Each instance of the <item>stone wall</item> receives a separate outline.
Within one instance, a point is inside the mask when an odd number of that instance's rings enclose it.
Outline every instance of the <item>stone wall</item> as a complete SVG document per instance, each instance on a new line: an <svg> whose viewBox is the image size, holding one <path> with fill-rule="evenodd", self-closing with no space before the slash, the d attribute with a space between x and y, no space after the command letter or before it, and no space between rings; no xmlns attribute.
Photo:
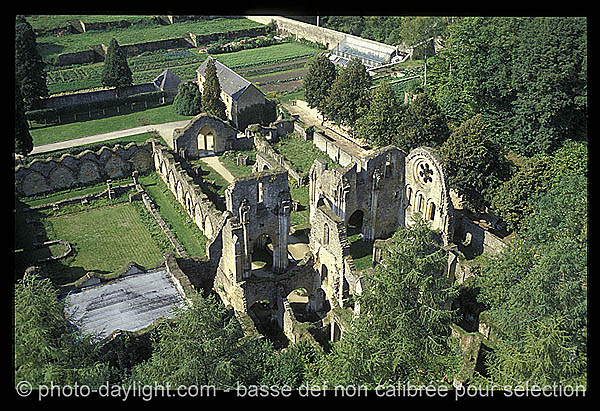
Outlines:
<svg viewBox="0 0 600 411"><path fill-rule="evenodd" d="M223 120L205 113L201 113L193 118L185 127L173 131L173 147L176 152L181 153L184 149L184 157L197 158L203 153L210 151L217 153L232 150L246 149L251 144L246 137L238 139L236 130Z"/></svg>
<svg viewBox="0 0 600 411"><path fill-rule="evenodd" d="M414 214L419 214L430 223L432 229L440 232L445 246L453 241L454 219L454 210L450 196L450 192L447 178L436 150L425 147L412 150L406 158L406 184L403 195L405 199L406 209L405 224L410 225Z"/></svg>
<svg viewBox="0 0 600 411"><path fill-rule="evenodd" d="M65 154L59 158L36 159L25 165L18 165L15 169L15 192L22 196L32 196L96 183L111 179L116 179L130 176L135 169L141 174L145 174L153 170L152 151L152 146L150 142L142 143L132 143L123 146L119 144L112 147L103 147L97 151L86 150L77 154Z"/></svg>
<svg viewBox="0 0 600 411"><path fill-rule="evenodd" d="M318 208L320 204L325 204L339 217L347 224L354 214L362 221L361 231L365 239L370 240L387 236L395 231L397 227L404 224L404 212L402 192L404 188L404 152L394 147L386 147L378 150L342 168L328 169L326 164L316 160L310 172L310 186L309 193L311 210ZM311 220L313 216L311 211Z"/></svg>
<svg viewBox="0 0 600 411"><path fill-rule="evenodd" d="M42 100L45 108L58 108L81 104L96 102L101 101L105 101L117 98L115 89L111 88L111 89L100 90L85 92L75 93L49 97ZM119 90L119 96L120 98L132 96L138 94L158 91L159 89L152 83L146 83L125 87L124 87Z"/></svg>
<svg viewBox="0 0 600 411"><path fill-rule="evenodd" d="M322 132L319 132L315 130L313 134L313 144L322 151L326 153L332 160L338 163L344 167L350 164L360 159L348 151L346 151L341 147L332 139Z"/></svg>
<svg viewBox="0 0 600 411"><path fill-rule="evenodd" d="M301 38L324 45L331 50L339 42L347 36L356 37L337 31L322 27L318 27L314 25L287 18L279 16L245 16L246 18L266 25L273 21L276 23L278 31L288 34L294 35Z"/></svg>
<svg viewBox="0 0 600 411"><path fill-rule="evenodd" d="M262 171L266 169L274 169L277 167L281 167L287 171L289 175L301 185L303 184L308 174L297 171L289 161L283 156L275 151L264 137L259 134L255 134L254 139L254 145L257 151L256 171Z"/></svg>
<svg viewBox="0 0 600 411"><path fill-rule="evenodd" d="M200 229L209 240L207 244L207 254L210 260L216 266L221 256L220 243L220 234L225 221L225 214L217 209L215 205L211 202L206 194L202 192L199 186L195 184L192 177L186 172L168 149L153 141L152 148L152 152L155 170L184 209L192 220Z"/></svg>
<svg viewBox="0 0 600 411"><path fill-rule="evenodd" d="M222 39L228 40L240 37L254 37L266 34L267 27L252 28L230 31L223 33L217 33L198 35L192 33L188 33L182 37L161 40L119 45L126 53L128 57L136 56L144 52L180 48L196 48L201 45ZM70 53L65 53L57 55L53 64L59 66L77 64L86 64L104 61L106 51L108 47L104 44L93 46L88 50Z"/></svg>
<svg viewBox="0 0 600 411"><path fill-rule="evenodd" d="M470 247L472 252L476 255L484 253L491 255L495 255L501 252L506 247L506 243L502 239L491 232L476 224L460 212L456 214L454 241L461 243L465 243L466 246Z"/></svg>

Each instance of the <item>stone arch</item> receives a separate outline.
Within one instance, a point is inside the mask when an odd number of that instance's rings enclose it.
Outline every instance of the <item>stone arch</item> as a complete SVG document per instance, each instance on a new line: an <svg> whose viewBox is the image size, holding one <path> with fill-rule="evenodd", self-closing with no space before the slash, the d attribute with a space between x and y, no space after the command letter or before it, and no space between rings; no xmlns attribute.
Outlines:
<svg viewBox="0 0 600 411"><path fill-rule="evenodd" d="M443 243L447 244L452 241L454 229L453 208L449 193L448 181L438 152L432 148L422 147L411 151L406 158L405 172L406 184L411 186L414 191L414 202L412 207L407 207L405 217L405 223L410 225L413 214L418 213L422 215L424 219L430 222L432 229L441 231Z"/></svg>
<svg viewBox="0 0 600 411"><path fill-rule="evenodd" d="M366 218L366 213L361 209L357 209L348 217L348 221L347 226L348 235L351 235L357 232L361 234Z"/></svg>
<svg viewBox="0 0 600 411"><path fill-rule="evenodd" d="M253 269L265 269L270 270L273 265L273 261L276 250L279 245L278 236L272 233L264 232L255 237L250 246L251 257L250 261Z"/></svg>
<svg viewBox="0 0 600 411"><path fill-rule="evenodd" d="M197 226L201 228L202 230L203 220L204 216L203 215L201 206L197 203L196 202L194 209L193 219Z"/></svg>
<svg viewBox="0 0 600 411"><path fill-rule="evenodd" d="M168 175L168 171L166 163L166 161L162 161L160 165L160 172L163 176L167 177Z"/></svg>
<svg viewBox="0 0 600 411"><path fill-rule="evenodd" d="M176 192L176 186L177 182L174 175L174 172L170 171L169 170L167 178L169 188L172 192Z"/></svg>
<svg viewBox="0 0 600 411"><path fill-rule="evenodd" d="M176 197L180 204L183 204L185 200L184 199L184 192L183 187L181 181L177 180L176 183L175 190L176 188Z"/></svg>
<svg viewBox="0 0 600 411"><path fill-rule="evenodd" d="M49 174L49 181L51 186L56 189L63 189L71 187L75 184L75 179L71 171L65 167L60 166L52 170Z"/></svg>
<svg viewBox="0 0 600 411"><path fill-rule="evenodd" d="M113 154L106 163L104 169L107 174L110 178L122 178L128 174L129 166L124 160L117 155Z"/></svg>
<svg viewBox="0 0 600 411"><path fill-rule="evenodd" d="M206 215L204 219L203 230L204 233L207 238L211 239L213 236L213 226L211 221L209 215Z"/></svg>
<svg viewBox="0 0 600 411"><path fill-rule="evenodd" d="M405 188L405 205L407 208L413 206L414 204L414 190L412 186L408 184L407 184Z"/></svg>
<svg viewBox="0 0 600 411"><path fill-rule="evenodd" d="M415 198L414 211L421 214L425 214L424 213L426 205L426 198L424 194L421 190L418 190L415 195Z"/></svg>
<svg viewBox="0 0 600 411"><path fill-rule="evenodd" d="M194 214L194 203L189 192L186 192L185 195L185 200L186 212L187 210L189 216L193 216Z"/></svg>
<svg viewBox="0 0 600 411"><path fill-rule="evenodd" d="M80 165L78 175L78 181L83 184L92 182L100 179L100 173L99 168L97 164L88 160L84 160Z"/></svg>
<svg viewBox="0 0 600 411"><path fill-rule="evenodd" d="M434 201L431 198L427 200L427 203L424 216L426 220L434 221L437 215L436 216L437 211L437 207Z"/></svg>
<svg viewBox="0 0 600 411"><path fill-rule="evenodd" d="M208 124L204 124L198 131L196 138L197 145L198 151L202 150L206 152L216 152L216 133L213 127Z"/></svg>
<svg viewBox="0 0 600 411"><path fill-rule="evenodd" d="M195 117L183 128L175 130L173 134L173 145L176 151L185 149L190 158L196 158L208 151L213 151L218 153L232 148L237 136L237 130L232 127L226 122L218 118L205 113L202 113Z"/></svg>
<svg viewBox="0 0 600 411"><path fill-rule="evenodd" d="M47 179L39 172L32 171L25 176L22 181L20 185L22 193L27 196L34 195L46 192L50 190Z"/></svg>

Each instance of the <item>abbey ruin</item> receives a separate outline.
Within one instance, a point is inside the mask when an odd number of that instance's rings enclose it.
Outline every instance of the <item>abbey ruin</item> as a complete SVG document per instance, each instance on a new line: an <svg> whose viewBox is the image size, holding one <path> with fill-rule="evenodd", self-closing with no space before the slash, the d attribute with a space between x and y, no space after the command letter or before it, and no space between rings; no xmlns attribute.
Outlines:
<svg viewBox="0 0 600 411"><path fill-rule="evenodd" d="M235 118L239 108L256 104L265 104L266 100L254 86L248 94L250 83L224 66L218 72L226 94L234 96L227 111L228 122L204 113L195 116L185 127L174 130L166 145L156 140L72 154L16 166L16 194L30 196L107 181L109 197L111 192L110 180L133 175L137 194L130 195L130 201L142 200L172 242L177 255L164 256L166 270L184 300L189 289L197 289L218 294L222 302L258 328L276 325L290 342L315 338L314 329L321 340L337 341L347 325L347 316L339 313L358 314L360 308L351 296L362 293L365 270L357 270L350 251L349 232L357 233L372 246L371 268L380 261L381 248L397 229L411 224L415 215L420 215L438 235L439 244L448 252L448 276L453 280L458 259L454 238L475 237L475 231L461 220L457 223L447 179L441 162L435 150L423 146L408 153L392 146L366 150L351 141L318 129L309 134L294 115L284 118L281 112L278 120L268 125L251 124L243 132L236 129ZM207 238L205 259L191 263L153 210L152 201L134 176L156 172L193 222ZM225 153L251 149L257 152L252 174L232 179L221 198L208 191L197 166L191 165L190 161ZM299 174L272 146L282 137L295 132L328 155L336 167L316 158L308 174ZM291 215L297 206L291 197L290 184L308 186L309 226L307 240L300 240L292 230ZM293 308L292 299L299 296L303 302L301 311ZM300 325L307 321L312 323L313 334ZM186 271L191 264L196 266L192 279Z"/></svg>

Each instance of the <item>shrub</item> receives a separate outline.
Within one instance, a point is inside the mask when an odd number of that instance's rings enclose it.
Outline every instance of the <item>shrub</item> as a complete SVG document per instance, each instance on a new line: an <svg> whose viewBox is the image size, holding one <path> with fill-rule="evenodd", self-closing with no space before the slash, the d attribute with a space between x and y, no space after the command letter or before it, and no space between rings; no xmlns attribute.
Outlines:
<svg viewBox="0 0 600 411"><path fill-rule="evenodd" d="M176 113L182 115L198 115L201 111L201 93L196 83L190 82L188 83L180 83L177 94L174 100L173 105Z"/></svg>

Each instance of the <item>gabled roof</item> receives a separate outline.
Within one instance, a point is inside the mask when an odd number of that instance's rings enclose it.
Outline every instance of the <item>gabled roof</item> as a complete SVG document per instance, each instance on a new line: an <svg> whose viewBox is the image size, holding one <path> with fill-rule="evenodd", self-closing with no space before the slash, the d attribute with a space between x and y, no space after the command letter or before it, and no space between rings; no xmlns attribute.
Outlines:
<svg viewBox="0 0 600 411"><path fill-rule="evenodd" d="M162 90L177 89L181 80L168 68L153 80L154 85Z"/></svg>
<svg viewBox="0 0 600 411"><path fill-rule="evenodd" d="M233 100L237 101L238 99L251 84L250 82L215 59L209 56L196 71L204 77L207 64L209 60L214 61L217 73L217 75L222 91L231 96Z"/></svg>

